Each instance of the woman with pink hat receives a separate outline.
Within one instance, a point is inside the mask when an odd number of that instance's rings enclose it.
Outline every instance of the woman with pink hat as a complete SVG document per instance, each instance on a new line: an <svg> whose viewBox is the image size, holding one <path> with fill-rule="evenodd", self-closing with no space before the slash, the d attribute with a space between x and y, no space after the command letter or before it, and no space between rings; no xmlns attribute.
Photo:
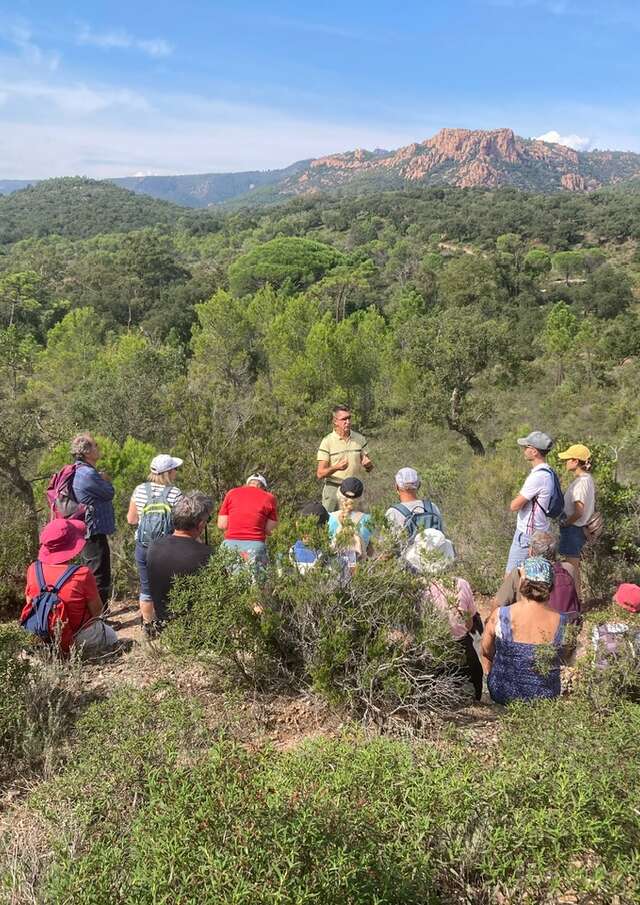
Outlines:
<svg viewBox="0 0 640 905"><path fill-rule="evenodd" d="M83 648L85 652L94 653L117 642L116 631L101 621L102 603L94 575L87 566L78 565L61 586L58 593L59 604L53 608L49 617L49 633L52 638L59 636L60 651L66 654L72 646ZM33 602L44 590L52 588L67 571L70 564L81 553L86 543L86 526L84 522L71 519L57 518L48 523L41 532L38 559L27 568L26 602L19 621L24 622L33 610Z"/></svg>

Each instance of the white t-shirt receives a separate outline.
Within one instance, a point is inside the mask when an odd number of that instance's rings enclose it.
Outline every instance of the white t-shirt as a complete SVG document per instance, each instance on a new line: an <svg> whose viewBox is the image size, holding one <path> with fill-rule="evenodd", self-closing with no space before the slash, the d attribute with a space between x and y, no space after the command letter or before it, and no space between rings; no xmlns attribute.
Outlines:
<svg viewBox="0 0 640 905"><path fill-rule="evenodd" d="M586 525L593 516L595 509L595 485L591 474L584 474L574 479L566 490L564 497L564 510L566 515L570 517L574 514L576 501L582 502L584 507L582 515L574 524L579 527Z"/></svg>
<svg viewBox="0 0 640 905"><path fill-rule="evenodd" d="M518 493L530 501L517 512L517 531L529 535L537 531L549 531L550 521L545 513L548 509L553 488L553 477L547 464L541 464L534 467Z"/></svg>

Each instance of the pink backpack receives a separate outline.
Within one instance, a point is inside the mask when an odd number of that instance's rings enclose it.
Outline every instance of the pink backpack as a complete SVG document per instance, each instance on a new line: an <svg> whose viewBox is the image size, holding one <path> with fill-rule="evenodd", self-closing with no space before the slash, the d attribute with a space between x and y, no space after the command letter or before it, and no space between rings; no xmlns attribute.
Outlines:
<svg viewBox="0 0 640 905"><path fill-rule="evenodd" d="M51 513L51 520L58 518L72 518L81 521L85 521L86 508L83 504L78 502L73 491L73 482L79 462L75 462L71 465L66 465L58 472L53 474L50 480L45 493L48 501Z"/></svg>

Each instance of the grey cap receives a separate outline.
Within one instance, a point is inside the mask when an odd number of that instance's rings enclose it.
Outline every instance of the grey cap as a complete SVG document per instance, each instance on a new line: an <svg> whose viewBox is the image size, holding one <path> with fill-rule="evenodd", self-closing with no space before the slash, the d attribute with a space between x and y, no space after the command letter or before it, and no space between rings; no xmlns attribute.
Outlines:
<svg viewBox="0 0 640 905"><path fill-rule="evenodd" d="M530 446L541 452L547 453L553 445L553 441L551 437L542 431L533 431L523 438L518 438L517 442L519 446L524 447Z"/></svg>
<svg viewBox="0 0 640 905"><path fill-rule="evenodd" d="M419 488L421 483L420 478L416 470L410 467L403 467L395 474L395 482L398 487L411 486L417 489Z"/></svg>

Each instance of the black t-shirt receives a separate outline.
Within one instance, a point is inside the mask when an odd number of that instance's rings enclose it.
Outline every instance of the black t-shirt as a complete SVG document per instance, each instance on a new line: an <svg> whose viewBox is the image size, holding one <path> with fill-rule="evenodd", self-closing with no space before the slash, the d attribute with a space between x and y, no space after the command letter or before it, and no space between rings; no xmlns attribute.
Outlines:
<svg viewBox="0 0 640 905"><path fill-rule="evenodd" d="M167 599L174 576L194 573L207 563L213 552L210 547L192 538L172 535L168 535L153 542L149 547L147 554L147 567L151 593L157 619L167 619Z"/></svg>

